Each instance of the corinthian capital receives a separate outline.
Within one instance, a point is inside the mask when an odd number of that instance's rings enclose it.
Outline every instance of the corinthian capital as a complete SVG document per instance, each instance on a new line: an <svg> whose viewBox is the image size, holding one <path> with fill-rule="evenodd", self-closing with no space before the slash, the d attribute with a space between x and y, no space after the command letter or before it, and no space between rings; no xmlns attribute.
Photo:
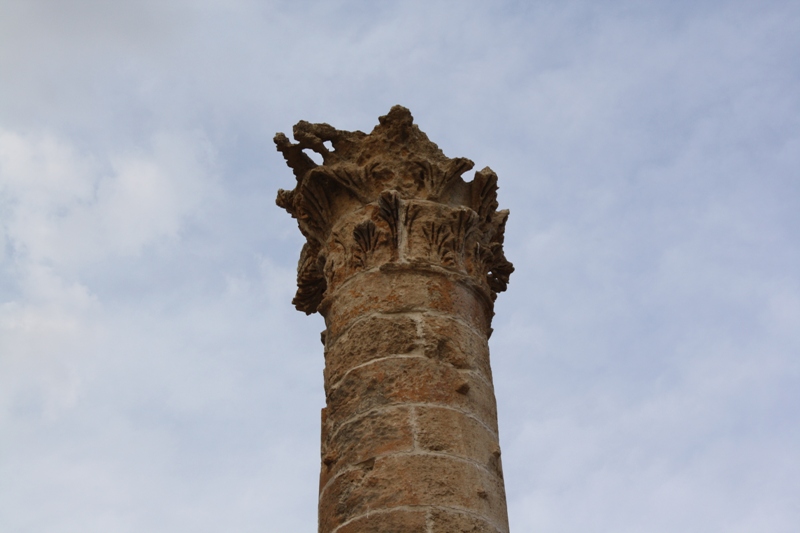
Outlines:
<svg viewBox="0 0 800 533"><path fill-rule="evenodd" d="M483 293L489 306L498 293L505 290L513 267L504 256L503 239L508 210L497 211L497 175L488 167L476 172L469 183L461 177L475 165L467 158L449 158L415 125L408 109L395 105L370 134L338 130L327 124L312 124L301 120L293 129L294 143L280 132L275 137L275 143L296 176L297 186L291 191L280 190L276 202L294 217L306 239L298 266L298 289L293 302L297 309L310 314L317 311L326 295L361 272L375 269L410 268L443 272L467 282ZM323 163L318 165L306 154L308 149L322 156Z"/></svg>

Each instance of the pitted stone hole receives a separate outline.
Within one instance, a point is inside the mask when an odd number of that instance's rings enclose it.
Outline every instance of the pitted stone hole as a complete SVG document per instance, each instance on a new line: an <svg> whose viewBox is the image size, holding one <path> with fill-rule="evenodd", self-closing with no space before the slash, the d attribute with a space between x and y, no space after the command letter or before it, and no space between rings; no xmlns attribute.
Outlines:
<svg viewBox="0 0 800 533"><path fill-rule="evenodd" d="M334 148L332 142L330 141L324 141L323 144L330 152L334 152Z"/></svg>
<svg viewBox="0 0 800 533"><path fill-rule="evenodd" d="M316 164L321 165L323 164L323 160L322 155L310 149L305 149L304 148L303 153L310 157Z"/></svg>

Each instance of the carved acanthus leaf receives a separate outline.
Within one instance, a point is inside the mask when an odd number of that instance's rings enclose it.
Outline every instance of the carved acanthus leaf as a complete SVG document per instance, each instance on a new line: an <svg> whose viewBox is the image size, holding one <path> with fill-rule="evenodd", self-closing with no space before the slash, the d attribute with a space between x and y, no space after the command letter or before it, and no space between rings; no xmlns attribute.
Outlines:
<svg viewBox="0 0 800 533"><path fill-rule="evenodd" d="M449 224L439 222L429 221L422 227L423 235L427 241L429 256L439 261L442 265L451 266L456 263L456 245L452 229Z"/></svg>
<svg viewBox="0 0 800 533"><path fill-rule="evenodd" d="M315 312L324 295L327 285L323 274L324 260L320 253L320 245L315 241L309 240L303 247L298 265L298 273L297 277L298 289L292 302L297 309L308 314Z"/></svg>
<svg viewBox="0 0 800 533"><path fill-rule="evenodd" d="M276 202L294 217L307 240L298 269L298 290L295 300L296 307L308 313L315 312L326 291L332 290L358 271L388 262L411 265L428 262L471 276L478 286L493 296L506 288L513 267L503 255L503 236L507 212L497 212L497 175L488 167L476 172L473 181L465 182L461 176L474 166L467 158L448 158L413 122L413 118L407 109L396 105L369 134L338 130L329 125L300 121L293 129L295 143L279 132L275 137L276 145L298 180L294 191L279 191ZM318 165L308 155L308 150L322 155L323 163Z"/></svg>
<svg viewBox="0 0 800 533"><path fill-rule="evenodd" d="M449 159L442 167L442 164L437 162L433 163L428 160L423 160L415 161L418 171L415 177L418 183L427 193L427 199L434 201L440 200L445 192L454 182L458 178L465 172L471 169L475 165L471 160L464 158Z"/></svg>
<svg viewBox="0 0 800 533"><path fill-rule="evenodd" d="M487 275L487 280L491 289L495 294L506 290L508 285L510 276L514 269L513 265L506 259L501 245L497 243L493 243L491 247L493 254L491 267Z"/></svg>
<svg viewBox="0 0 800 533"><path fill-rule="evenodd" d="M288 165L292 169L295 176L299 180L309 171L318 165L307 155L302 151L305 147L299 144L292 144L289 140L283 133L277 133L274 139L277 149L281 152Z"/></svg>
<svg viewBox="0 0 800 533"><path fill-rule="evenodd" d="M378 199L379 216L386 221L389 227L393 250L395 257L398 251L398 241L400 226L400 217L401 201L397 191L392 190L382 191Z"/></svg>
<svg viewBox="0 0 800 533"><path fill-rule="evenodd" d="M330 180L340 185L358 199L362 204L366 204L373 200L370 183L372 170L375 166L375 164L368 166L359 166L351 164L339 164L328 167L324 166L318 166L310 171L308 177L308 181L316 180L321 181Z"/></svg>
<svg viewBox="0 0 800 533"><path fill-rule="evenodd" d="M419 216L421 211L418 204L410 202L406 204L404 214L405 225L407 234L411 234L413 230L415 222Z"/></svg>
<svg viewBox="0 0 800 533"><path fill-rule="evenodd" d="M492 216L496 211L498 206L497 199L497 176L488 166L476 173L471 185L472 195L472 207L478 214L482 222L489 222Z"/></svg>
<svg viewBox="0 0 800 533"><path fill-rule="evenodd" d="M478 215L472 209L466 208L462 208L453 212L452 217L452 231L455 240L459 247L459 254L463 255L467 242L471 240L479 231L478 222Z"/></svg>
<svg viewBox="0 0 800 533"><path fill-rule="evenodd" d="M294 200L295 200L295 190L287 191L283 189L278 189L278 195L276 199L276 204L290 213L294 217L296 217L295 212Z"/></svg>
<svg viewBox="0 0 800 533"><path fill-rule="evenodd" d="M503 246L505 226L509 213L506 209L493 214L492 219L492 225L496 228L490 244L492 257L488 265L487 281L495 297L497 293L506 291L510 276L514 269L513 265L505 258Z"/></svg>
<svg viewBox="0 0 800 533"><path fill-rule="evenodd" d="M330 152L324 144L325 141L331 141L339 138L339 132L334 128L327 124L313 124L306 121L300 121L293 127L293 135L300 146L304 148L309 148L323 156L323 160L327 160Z"/></svg>
<svg viewBox="0 0 800 533"><path fill-rule="evenodd" d="M307 232L314 235L319 239L323 239L331 224L331 210L330 201L327 188L323 184L318 181L310 181L308 186L300 191L295 193L294 203L296 211L295 215L301 225L301 230L305 224Z"/></svg>
<svg viewBox="0 0 800 533"><path fill-rule="evenodd" d="M370 255L377 247L379 238L377 228L373 221L368 219L355 227L353 231L353 237L357 246L354 251L353 258L354 267L362 268L367 268Z"/></svg>
<svg viewBox="0 0 800 533"><path fill-rule="evenodd" d="M474 244L473 252L477 271L486 274L491 268L492 263L493 265L494 253L490 246L486 246L479 241Z"/></svg>

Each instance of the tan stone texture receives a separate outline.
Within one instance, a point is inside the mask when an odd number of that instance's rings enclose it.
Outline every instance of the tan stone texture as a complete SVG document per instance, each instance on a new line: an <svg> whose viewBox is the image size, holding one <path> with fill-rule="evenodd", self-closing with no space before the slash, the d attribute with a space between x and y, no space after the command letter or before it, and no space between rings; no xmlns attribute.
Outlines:
<svg viewBox="0 0 800 533"><path fill-rule="evenodd" d="M475 418L449 408L431 407L414 407L416 434L418 447L423 450L450 454L462 457L475 462L493 472L499 477L503 477L500 459L500 449L497 436L484 424Z"/></svg>
<svg viewBox="0 0 800 533"><path fill-rule="evenodd" d="M377 458L370 462L360 464L334 478L323 490L320 511L321 531L332 531L341 523L371 510L410 506L442 506L466 509L477 515L486 517L488 521L503 524L507 523L504 492L502 482L498 477L467 461L447 456L424 454L400 454ZM327 497L328 490L335 497Z"/></svg>
<svg viewBox="0 0 800 533"><path fill-rule="evenodd" d="M344 335L329 344L325 352L325 383L327 389L338 383L346 372L354 367L388 356L412 353L420 347L421 341L417 336L418 322L414 317L393 315L387 316L379 316L371 315L362 320L355 321Z"/></svg>
<svg viewBox="0 0 800 533"><path fill-rule="evenodd" d="M427 533L502 533L507 530L507 524L498 526L491 523L484 519L460 511L440 509L433 509L430 513L429 522L431 526ZM366 533L372 530L362 530Z"/></svg>
<svg viewBox="0 0 800 533"><path fill-rule="evenodd" d="M486 337L476 332L466 324L449 315L444 316L427 314L422 317L421 323L423 330L424 354L428 357L446 362L460 369L474 370L491 383L492 376L490 366L489 349Z"/></svg>
<svg viewBox="0 0 800 533"><path fill-rule="evenodd" d="M429 533L427 513L425 510L412 510L400 509L387 512L376 513L357 518L336 530L336 533ZM454 532L459 530L450 530Z"/></svg>
<svg viewBox="0 0 800 533"><path fill-rule="evenodd" d="M440 273L414 269L410 264L401 267L369 271L359 274L351 281L345 284L329 297L322 301L322 308L331 340L337 338L353 321L369 312L388 314L405 313L416 311L429 311L448 314L463 321L486 336L492 318L478 291L465 283Z"/></svg>
<svg viewBox="0 0 800 533"><path fill-rule="evenodd" d="M494 394L485 382L464 371L460 371L451 366L420 356L396 356L381 360L379 363L362 366L350 371L328 395L328 407L331 413L336 413L336 418L343 421L371 410L392 405L415 404L430 404L451 406L472 414L496 431L496 410Z"/></svg>
<svg viewBox="0 0 800 533"><path fill-rule="evenodd" d="M497 176L488 168L482 169L468 183L460 176L474 165L467 158L448 159L414 123L408 110L396 105L371 133L340 131L326 124L298 123L294 129L295 144L281 133L274 140L298 180L295 190L279 191L277 203L295 218L306 240L298 265L298 291L292 303L306 313L320 312L325 320L324 344L326 405L322 413L319 533L426 533L509 532L488 344L494 300L506 287L513 268L503 255L503 237L508 211L497 211ZM304 151L320 153L324 163L317 165Z"/></svg>
<svg viewBox="0 0 800 533"><path fill-rule="evenodd" d="M414 450L414 437L411 408L407 406L379 411L371 411L360 417L348 421L335 428L325 427L322 446L323 467L320 482L320 488L324 487L331 477L343 469L381 455L398 452L408 452Z"/></svg>

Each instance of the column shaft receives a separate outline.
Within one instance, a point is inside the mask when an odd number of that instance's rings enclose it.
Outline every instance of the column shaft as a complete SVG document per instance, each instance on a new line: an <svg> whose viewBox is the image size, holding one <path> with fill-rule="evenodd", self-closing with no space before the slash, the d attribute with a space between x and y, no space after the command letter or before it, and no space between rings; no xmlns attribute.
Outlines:
<svg viewBox="0 0 800 533"><path fill-rule="evenodd" d="M473 524L473 531L504 532L508 530L498 438L496 410L485 330L488 321L479 294L444 273L418 271L408 267L372 271L354 277L331 297L330 306L325 309L327 324L325 381L327 404L323 416L322 441L323 462L320 483L320 532L327 533L345 531L446 533L455 530L453 524Z"/></svg>
<svg viewBox="0 0 800 533"><path fill-rule="evenodd" d="M275 140L299 182L293 191L279 191L278 203L296 218L306 241L298 266L298 291L293 303L300 310L325 316L325 378L326 406L323 410L319 514L319 533L434 533L469 532L508 533L508 524L488 345L495 295L505 289L513 268L504 256L502 246L507 211L497 211L497 177L488 167L467 183L460 177L473 163L464 158L448 159L414 124L407 109L396 106L370 134L339 131L325 124L298 123L294 129L295 145L280 133ZM325 163L317 166L304 152L307 148L320 153Z"/></svg>

